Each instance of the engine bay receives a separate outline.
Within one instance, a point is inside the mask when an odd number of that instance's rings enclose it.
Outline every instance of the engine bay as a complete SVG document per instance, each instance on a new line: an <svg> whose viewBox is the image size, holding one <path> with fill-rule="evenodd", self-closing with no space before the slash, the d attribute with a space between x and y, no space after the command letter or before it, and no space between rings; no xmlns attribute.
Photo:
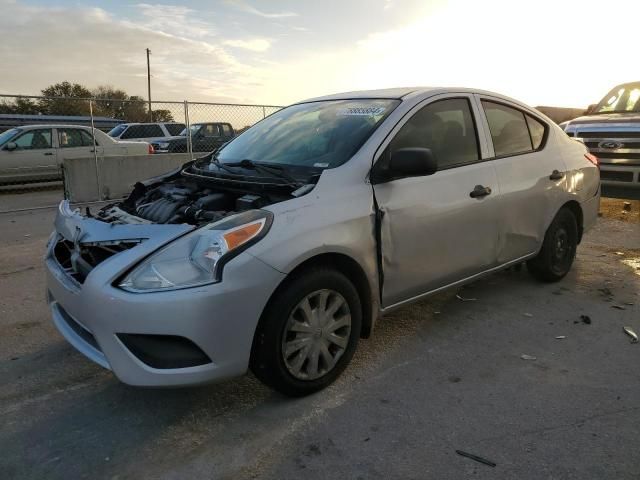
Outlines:
<svg viewBox="0 0 640 480"><path fill-rule="evenodd" d="M293 198L292 194L265 190L258 192L251 188L231 188L209 182L205 184L195 181L182 178L176 178L149 185L137 183L128 198L121 202L108 205L103 208L95 215L95 219L114 224L144 224L148 223L163 224L187 223L194 225L200 225L217 221L227 216L244 211L259 208L288 199Z"/></svg>

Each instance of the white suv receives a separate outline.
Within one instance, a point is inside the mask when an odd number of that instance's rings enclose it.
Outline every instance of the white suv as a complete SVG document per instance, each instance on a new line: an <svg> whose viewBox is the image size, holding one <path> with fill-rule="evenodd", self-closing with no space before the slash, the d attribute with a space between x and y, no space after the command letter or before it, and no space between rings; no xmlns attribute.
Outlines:
<svg viewBox="0 0 640 480"><path fill-rule="evenodd" d="M117 140L133 140L148 141L161 138L177 136L186 128L184 123L178 123L172 122L170 123L127 123L118 125L108 132L108 135Z"/></svg>

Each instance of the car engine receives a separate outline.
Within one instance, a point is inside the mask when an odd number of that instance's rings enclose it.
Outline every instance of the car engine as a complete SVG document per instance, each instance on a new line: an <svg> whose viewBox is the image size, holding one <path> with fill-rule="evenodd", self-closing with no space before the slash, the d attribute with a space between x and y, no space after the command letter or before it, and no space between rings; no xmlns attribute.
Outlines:
<svg viewBox="0 0 640 480"><path fill-rule="evenodd" d="M197 225L214 222L234 213L262 207L285 199L282 195L277 196L269 193L254 193L232 189L210 188L197 182L180 179L147 186L137 183L129 197L120 203L109 205L103 208L95 215L96 219L114 224L139 224L152 223L167 224L186 223Z"/></svg>

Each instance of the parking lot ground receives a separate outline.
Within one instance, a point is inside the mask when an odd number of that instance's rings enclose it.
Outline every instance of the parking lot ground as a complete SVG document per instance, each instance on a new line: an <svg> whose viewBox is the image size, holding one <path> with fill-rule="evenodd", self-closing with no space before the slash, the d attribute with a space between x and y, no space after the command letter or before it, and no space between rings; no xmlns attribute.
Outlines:
<svg viewBox="0 0 640 480"><path fill-rule="evenodd" d="M457 291L446 292L401 310L379 321L372 339L362 341L352 364L332 387L308 398L292 400L269 391L250 375L221 384L180 390L138 389L120 384L110 373L91 363L64 341L52 325L44 300L43 252L55 210L44 209L0 215L0 479L125 478L291 478L516 479L636 479L640 477L640 344L631 344L622 327L630 326L640 333L640 205L633 203L631 212L622 215L622 201L606 200L597 226L583 240L573 272L559 284L537 284L523 269L501 272ZM9 204L43 203L42 195L25 194L20 198L0 195L0 211ZM495 468L455 454L458 449L492 460ZM537 358L523 361L522 354Z"/></svg>

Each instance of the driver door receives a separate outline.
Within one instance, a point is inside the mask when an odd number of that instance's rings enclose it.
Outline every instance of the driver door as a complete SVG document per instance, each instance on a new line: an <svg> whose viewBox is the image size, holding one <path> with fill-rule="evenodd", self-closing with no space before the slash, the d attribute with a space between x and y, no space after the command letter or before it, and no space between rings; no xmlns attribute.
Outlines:
<svg viewBox="0 0 640 480"><path fill-rule="evenodd" d="M497 176L492 162L482 160L487 147L483 132L476 127L477 108L470 95L456 95L455 97L439 96L416 107L404 124L396 127L391 141L386 145L374 168L383 168L395 151L401 148L430 148L438 163L438 170L430 176L402 178L374 185L374 192L379 211L379 238L381 249L383 277L382 303L385 308L467 278L497 265L498 211L496 207L499 194ZM488 194L476 195L471 192L482 186Z"/></svg>

